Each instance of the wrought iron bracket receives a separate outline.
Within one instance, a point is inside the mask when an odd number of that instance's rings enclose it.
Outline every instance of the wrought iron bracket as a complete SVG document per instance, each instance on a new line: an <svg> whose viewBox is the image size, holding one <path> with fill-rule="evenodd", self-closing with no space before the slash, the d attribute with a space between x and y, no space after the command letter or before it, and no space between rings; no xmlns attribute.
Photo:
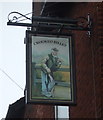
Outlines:
<svg viewBox="0 0 103 120"><path fill-rule="evenodd" d="M33 20L29 17L26 16L32 13L29 13L25 15L24 15L19 12L14 11L14 12L9 13L8 16L8 21L11 22L15 22L15 23L26 20ZM25 18L25 19L24 20L24 18Z"/></svg>
<svg viewBox="0 0 103 120"><path fill-rule="evenodd" d="M11 12L8 16L8 20L7 25L19 26L26 27L35 28L36 33L37 32L44 31L49 31L49 33L54 30L58 31L56 32L58 33L62 33L63 30L70 30L68 31L72 30L70 31L74 30L87 31L87 32L90 38L91 32L91 21L89 13L87 17L88 18L82 17L81 17L74 19L63 19L59 18L47 17L34 16L31 18L27 17L27 16L22 14L18 12ZM20 18L22 17L26 19L34 21L31 23L21 23L19 19ZM13 14L17 14L21 16L19 17L13 16L11 20L10 17Z"/></svg>

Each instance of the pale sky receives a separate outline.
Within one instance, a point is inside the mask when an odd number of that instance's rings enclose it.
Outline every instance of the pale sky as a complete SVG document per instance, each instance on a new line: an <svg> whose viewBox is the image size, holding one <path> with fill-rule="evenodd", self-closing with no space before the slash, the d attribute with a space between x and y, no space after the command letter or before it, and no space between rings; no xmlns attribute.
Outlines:
<svg viewBox="0 0 103 120"><path fill-rule="evenodd" d="M25 14L32 12L32 3L30 2L4 2L6 3L0 2L0 84L1 82L0 87L0 119L5 118L5 116L6 116L9 104L11 104L15 102L20 98L24 96L24 90L26 82L26 76L25 71L26 67L25 60L25 47L24 40L26 27L11 26L7 26L8 19L7 18L8 14L11 12L15 11ZM14 81L21 87L19 87L12 81ZM26 23L28 22L32 22L30 21L26 21ZM30 16L31 18L31 15Z"/></svg>

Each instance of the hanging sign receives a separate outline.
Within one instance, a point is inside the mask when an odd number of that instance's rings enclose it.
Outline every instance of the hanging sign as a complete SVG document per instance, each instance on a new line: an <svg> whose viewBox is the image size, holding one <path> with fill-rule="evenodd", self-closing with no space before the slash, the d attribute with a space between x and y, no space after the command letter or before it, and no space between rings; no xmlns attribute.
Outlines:
<svg viewBox="0 0 103 120"><path fill-rule="evenodd" d="M75 103L75 85L75 67L74 56L74 52L73 48L74 44L72 37L72 35L62 36L57 37L56 35L51 35L53 36L47 35L36 35L30 32L27 32L27 37L26 52L27 54L26 59L27 63L26 70L27 77L26 78L26 86L27 96L26 94L27 99L27 103L51 104L64 105L74 105Z"/></svg>

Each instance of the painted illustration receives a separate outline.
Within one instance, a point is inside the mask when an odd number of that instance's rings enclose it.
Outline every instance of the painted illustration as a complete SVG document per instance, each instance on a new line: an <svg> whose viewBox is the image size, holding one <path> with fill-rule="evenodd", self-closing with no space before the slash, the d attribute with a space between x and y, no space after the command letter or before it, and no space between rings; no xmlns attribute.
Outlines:
<svg viewBox="0 0 103 120"><path fill-rule="evenodd" d="M32 36L32 70L31 89L31 95L32 99L49 99L53 100L57 99L62 100L70 100L72 99L72 95L71 78L71 74L70 49L70 39L72 38L62 38L52 37L48 37Z"/></svg>

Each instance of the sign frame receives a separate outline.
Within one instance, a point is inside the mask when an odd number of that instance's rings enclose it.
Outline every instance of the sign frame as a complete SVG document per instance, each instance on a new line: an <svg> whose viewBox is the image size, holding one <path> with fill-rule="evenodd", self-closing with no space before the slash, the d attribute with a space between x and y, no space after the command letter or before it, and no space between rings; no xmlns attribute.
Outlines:
<svg viewBox="0 0 103 120"><path fill-rule="evenodd" d="M25 41L26 45L26 83L25 96L26 100L25 98L27 104L40 104L59 105L68 106L72 105L76 105L76 71L75 54L74 41L73 34L67 34L69 33L59 35L59 36L56 34L51 34L51 35L45 32L37 34L37 33L33 31L27 30L26 33L26 37ZM32 61L34 60L33 57L34 54L35 56L35 50L33 53L33 50L35 47L33 47L33 44L35 44L34 46L37 44L39 45L40 41L44 41L42 40L41 39L38 43L37 41L33 43L34 40L36 36L36 39L44 38L48 38L48 42L50 37L51 40L51 37L55 41L56 39L59 40L63 39L66 40L68 39L69 49L68 47L69 53L68 57L69 55L70 69L70 86L68 88L62 86L64 85L59 86L61 87L61 89L60 88L56 86L57 87L53 88L55 92L54 92L56 97L49 97L39 96L33 95L34 93L32 85L35 86L32 84L33 78L34 77L35 77L36 69L34 69L34 66ZM56 92L60 89L61 90L64 89L63 90L68 92L67 89L69 90L71 91L70 98L63 98L61 96L58 97L58 93L61 94L59 93L61 92ZM59 42L55 44L60 44L61 46L65 46L64 42L62 45L61 42ZM64 86L67 85L67 82L64 82L65 85ZM42 88L40 86L42 86L43 85L39 85L39 86L41 90ZM38 55L37 53L36 57ZM39 83L42 84L42 83L43 82ZM69 72L67 72L68 73L69 75ZM35 79L33 80L36 81ZM58 83L59 84L62 82ZM52 40L51 42L53 42ZM45 42L44 44L46 44ZM48 44L50 44L49 42ZM58 74L60 74L59 72ZM65 96L67 96L66 94ZM35 90L35 87L34 88ZM68 95L69 97L69 94Z"/></svg>

